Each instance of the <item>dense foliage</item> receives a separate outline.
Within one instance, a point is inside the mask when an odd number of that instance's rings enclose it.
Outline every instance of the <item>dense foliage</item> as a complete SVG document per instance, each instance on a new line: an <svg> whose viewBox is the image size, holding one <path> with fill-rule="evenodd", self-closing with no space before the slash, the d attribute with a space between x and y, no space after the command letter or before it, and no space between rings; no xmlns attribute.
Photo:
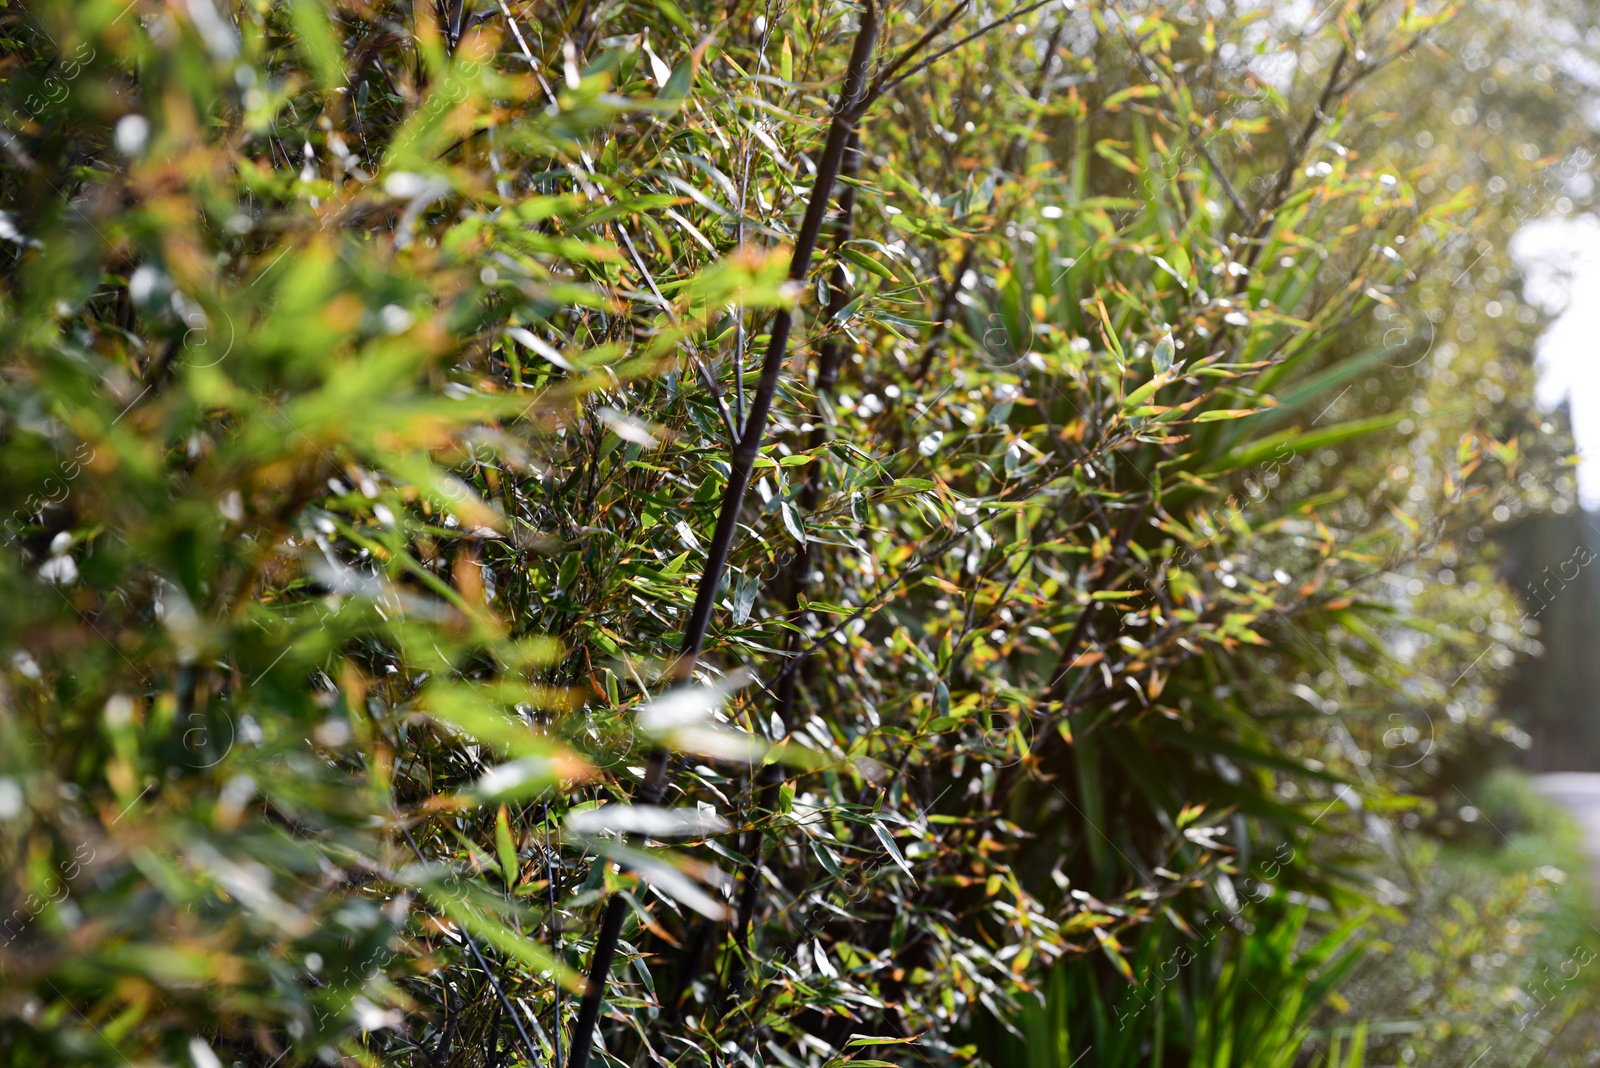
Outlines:
<svg viewBox="0 0 1600 1068"><path fill-rule="evenodd" d="M839 2L387 3L42 2L6 6L0 170L0 489L8 518L1 562L0 1049L10 1063L581 1064L594 1011L597 1064L1003 1063L1014 1034L1094 1063L1359 1063L1365 1029L1307 1041L1391 885L1360 865L1439 812L1441 775L1500 736L1491 684L1527 639L1483 557L1485 525L1571 499L1526 419L1526 337L1491 338L1483 324L1524 309L1502 286L1504 224L1543 210L1586 166L1529 143L1428 154L1406 99L1420 83L1495 96L1478 32L1427 5L1360 0L1297 13L1234 3L866 6ZM1558 132L1561 77L1548 70L1514 86L1520 109Z"/></svg>

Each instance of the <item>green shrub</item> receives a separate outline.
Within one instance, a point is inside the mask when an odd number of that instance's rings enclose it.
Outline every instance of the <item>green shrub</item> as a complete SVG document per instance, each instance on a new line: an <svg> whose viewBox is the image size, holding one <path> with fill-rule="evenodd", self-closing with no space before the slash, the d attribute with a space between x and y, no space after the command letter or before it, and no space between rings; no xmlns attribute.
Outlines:
<svg viewBox="0 0 1600 1068"><path fill-rule="evenodd" d="M1369 92L1397 92L1446 20L1401 4L1341 4L1299 35L1248 10L954 6L938 13L837 4L237 4L43 0L3 9L7 127L0 135L0 490L10 519L0 565L0 913L0 1049L12 1063L493 1064L557 1060L597 1013L607 1063L822 1063L851 1056L972 1060L971 1028L1019 1012L1045 974L1116 990L1154 927L1190 928L1239 893L1306 894L1358 911L1366 891L1356 860L1421 800L1431 765L1387 748L1394 694L1442 750L1493 730L1487 688L1521 638L1495 631L1477 674L1443 686L1484 644L1460 621L1498 593L1471 537L1530 466L1511 431L1522 393L1477 406L1442 399L1429 334L1396 320L1504 217L1466 192L1425 196L1426 164L1384 157ZM1237 986L1256 974L1302 984L1292 1021L1317 1005L1295 914L1218 966L1218 995L1173 1017L1198 1056L1223 1064L1226 1041L1261 1042L1259 1063L1288 1063L1298 1044ZM855 155L834 105L852 49L882 19ZM1250 67L1271 43L1322 54L1316 72L1271 84ZM1397 594L1445 568L1483 586ZM814 261L791 253L807 217L826 222Z"/></svg>

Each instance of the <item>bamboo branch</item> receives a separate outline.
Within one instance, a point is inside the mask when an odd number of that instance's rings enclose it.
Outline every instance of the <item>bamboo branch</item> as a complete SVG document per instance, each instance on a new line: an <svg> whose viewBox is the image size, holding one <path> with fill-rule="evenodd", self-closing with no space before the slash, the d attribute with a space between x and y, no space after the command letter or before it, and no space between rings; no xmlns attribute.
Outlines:
<svg viewBox="0 0 1600 1068"><path fill-rule="evenodd" d="M1056 0L1036 0L1028 5L1015 9L1004 16L990 21L952 44L935 53L897 77L887 77L898 67L898 63L876 79L866 101L869 104L910 78L922 72L943 57L1000 26L1047 6Z"/></svg>
<svg viewBox="0 0 1600 1068"><path fill-rule="evenodd" d="M933 360L953 318L963 278L971 268L976 256L976 242L968 239L953 274L943 290L935 319L912 382L919 385L927 376ZM1057 22L1047 43L1032 96L1036 105L1042 107L1048 98L1050 72L1066 21L1062 19ZM1012 140L1001 160L1001 170L1006 173L1016 173L1025 161L1026 148L1031 134L1031 126L1029 132L1019 135Z"/></svg>
<svg viewBox="0 0 1600 1068"><path fill-rule="evenodd" d="M1250 218L1250 212L1245 202L1214 155L1198 127L1185 117L1183 124L1198 152L1222 186L1231 204L1242 220ZM1166 91L1166 86L1161 82L1158 72L1143 53L1138 40L1128 31L1123 23L1125 44L1136 63L1151 82ZM1175 90L1173 95L1173 110L1176 117L1183 109L1181 98Z"/></svg>
<svg viewBox="0 0 1600 1068"><path fill-rule="evenodd" d="M675 327L679 324L672 304L665 298L627 231L614 221L609 226L626 249L633 263L661 308ZM705 386L728 430L730 443L738 440L738 430L734 415L730 411L722 392L708 369L688 343L684 347L691 365ZM539 73L539 67L518 24L506 4L506 0L498 0L499 6L524 58L538 79L540 85L552 105L556 105L556 98L549 85ZM586 190L592 198L597 198L609 206L612 199L591 180ZM596 177L595 167L587 152L580 151L580 161L590 180Z"/></svg>
<svg viewBox="0 0 1600 1068"><path fill-rule="evenodd" d="M1313 110L1291 148L1275 180L1274 185L1257 210L1255 220L1242 263L1247 269L1253 267L1262 247L1262 241L1269 229L1287 193L1295 172L1300 166L1318 127L1325 121L1327 111L1340 88L1340 77L1352 51L1351 43L1347 41L1341 44L1329 76ZM1369 4L1364 2L1357 7L1356 19L1364 23ZM1241 289L1246 275L1240 275L1236 289Z"/></svg>
<svg viewBox="0 0 1600 1068"><path fill-rule="evenodd" d="M873 84L874 88L869 95L869 101L882 93L877 88L893 76L908 62L957 19L966 9L971 0L961 0L952 10L938 20L915 41L904 49L875 76Z"/></svg>

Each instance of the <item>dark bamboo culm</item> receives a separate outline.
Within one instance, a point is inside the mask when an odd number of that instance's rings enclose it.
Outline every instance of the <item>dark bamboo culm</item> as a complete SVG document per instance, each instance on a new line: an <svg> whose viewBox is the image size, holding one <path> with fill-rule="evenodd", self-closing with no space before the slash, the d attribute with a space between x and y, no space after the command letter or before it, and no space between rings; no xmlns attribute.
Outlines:
<svg viewBox="0 0 1600 1068"><path fill-rule="evenodd" d="M732 452L729 477L674 673L683 681L690 678L701 652L753 467L763 441L767 422L787 353L793 313L781 307L772 318L769 344L743 431ZM869 0L860 16L860 26L801 226L792 253L789 278L802 284L806 278L849 138L866 100L867 72L878 34L878 10ZM608 900L592 957L587 984L571 1037L568 1068L587 1068L601 1004L627 908L624 898L617 894ZM659 748L651 754L637 800L643 804L659 804L667 786L669 756Z"/></svg>

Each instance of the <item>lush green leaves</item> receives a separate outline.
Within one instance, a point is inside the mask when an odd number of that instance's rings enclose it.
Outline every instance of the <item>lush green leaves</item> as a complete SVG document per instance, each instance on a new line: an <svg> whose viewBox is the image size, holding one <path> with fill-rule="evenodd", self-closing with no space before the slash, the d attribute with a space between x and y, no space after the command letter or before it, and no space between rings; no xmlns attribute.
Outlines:
<svg viewBox="0 0 1600 1068"><path fill-rule="evenodd" d="M1163 997L1124 1059L1169 1046L1208 1063L1283 1063L1345 964L1354 930L1282 907L1289 892L1359 911L1364 887L1344 854L1367 852L1427 773L1386 751L1387 712L1483 729L1485 676L1445 686L1479 650L1407 613L1462 613L1460 586L1412 589L1440 568L1490 587L1470 540L1523 451L1491 412L1440 395L1448 368L1393 331L1498 221L1467 195L1427 197L1424 166L1386 158L1374 86L1399 77L1437 29L1403 4L1340 5L1314 28L1262 23L1262 10L1047 8L963 41L865 113L849 230L836 210L807 284L787 282L788 256L860 11L850 4L409 5L45 3L6 10L0 287L0 481L9 517L0 565L0 839L8 938L0 953L0 1047L18 1061L235 1063L465 1064L552 1061L606 900L626 901L621 960L607 986L604 1056L616 1062L822 1064L866 1045L883 1062L972 1059L971 1036L1018 1015L1039 990L1073 1043L1058 991L1104 1010L1251 878L1274 918L1260 939L1225 939L1194 966L1214 995ZM685 680L675 661L775 308L793 309L797 325L699 672ZM937 51L1007 11L886 10L881 65L947 15ZM1279 45L1324 58L1273 84L1250 65ZM1295 996L1285 1026L1256 1010L1240 985L1259 979ZM674 787L659 807L634 794L653 755L671 754Z"/></svg>

